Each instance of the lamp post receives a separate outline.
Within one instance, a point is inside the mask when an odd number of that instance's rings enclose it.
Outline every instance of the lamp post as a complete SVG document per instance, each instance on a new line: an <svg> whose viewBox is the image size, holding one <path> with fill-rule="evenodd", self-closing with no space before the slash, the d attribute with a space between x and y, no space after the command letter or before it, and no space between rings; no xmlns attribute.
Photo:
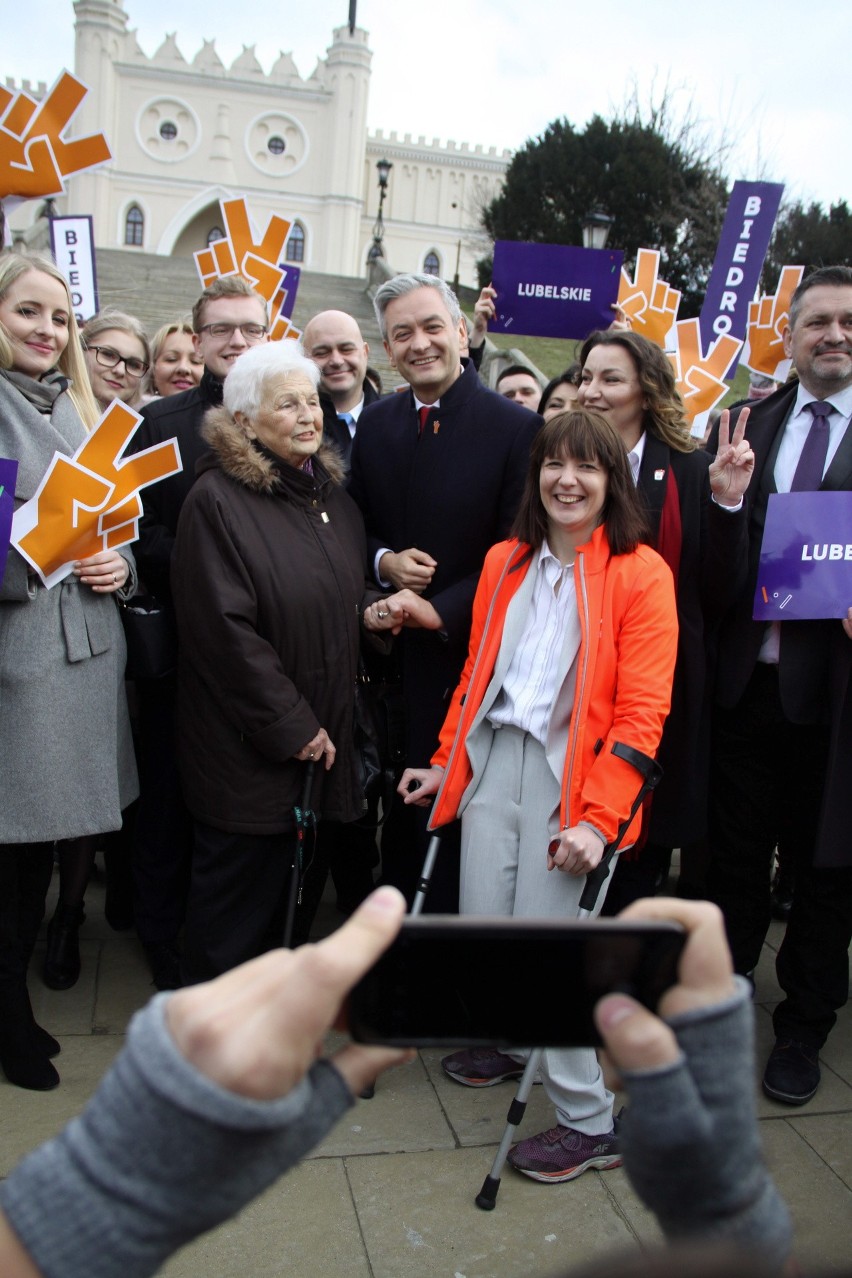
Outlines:
<svg viewBox="0 0 852 1278"><path fill-rule="evenodd" d="M383 242L384 229L383 214L383 207L388 185L389 172L393 166L389 160L382 158L376 164L380 194L377 217L373 229L373 241L368 253L368 264L384 257Z"/></svg>
<svg viewBox="0 0 852 1278"><path fill-rule="evenodd" d="M605 249L610 230L614 222L614 218L606 213L602 208L597 207L586 214L583 221L582 232L583 248Z"/></svg>

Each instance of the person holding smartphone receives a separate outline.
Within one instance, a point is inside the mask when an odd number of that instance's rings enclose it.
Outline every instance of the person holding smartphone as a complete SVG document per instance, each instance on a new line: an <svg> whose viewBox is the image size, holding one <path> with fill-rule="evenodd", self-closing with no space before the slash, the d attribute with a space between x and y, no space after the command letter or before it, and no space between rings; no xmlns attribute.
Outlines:
<svg viewBox="0 0 852 1278"><path fill-rule="evenodd" d="M0 1272L7 1278L68 1278L96 1274L101 1278L154 1275L177 1248L233 1216L311 1150L369 1081L410 1054L390 1049L348 1044L330 1060L317 1060L317 1045L330 1025L339 1024L344 996L392 942L402 920L406 902L393 888L376 891L342 929L316 946L271 952L209 983L155 998L131 1025L128 1042L83 1113L55 1138L34 1151L0 1183ZM754 1090L754 1020L748 983L733 975L720 911L708 904L658 898L630 906L626 919L678 921L688 933L675 985L666 992L655 1015L620 993L601 999L595 1012L610 1067L618 1070L631 1102L623 1124L625 1166L636 1193L656 1216L669 1246L685 1247L676 1258L657 1251L644 1255L643 1275L791 1275L791 1218L761 1158ZM636 1257L608 1255L594 1270L611 1278L637 1278Z"/></svg>
<svg viewBox="0 0 852 1278"><path fill-rule="evenodd" d="M429 825L434 829L462 815L461 913L524 917L576 917L587 872L594 869L628 813L641 781L634 768L611 753L615 741L655 755L668 708L678 638L672 572L642 540L646 527L625 451L615 428L597 413L575 409L548 421L535 438L513 539L491 548L475 596L469 654L429 769L408 768L399 787L406 803L434 803ZM622 1162L613 1128L612 1102L592 1048L547 1050L542 1057L542 1080L556 1109L556 1126L515 1146L508 1159L517 1170L548 1184L572 1179L588 1169L617 1167ZM448 1075L466 1086L489 1086L522 1074L523 1056L479 1048L455 1052L442 1061ZM367 610L367 626L393 628L406 624L410 592L402 591ZM559 1016L559 985L575 975L549 971L540 976L552 985L554 1016ZM623 841L629 845L638 835L641 817L635 817Z"/></svg>

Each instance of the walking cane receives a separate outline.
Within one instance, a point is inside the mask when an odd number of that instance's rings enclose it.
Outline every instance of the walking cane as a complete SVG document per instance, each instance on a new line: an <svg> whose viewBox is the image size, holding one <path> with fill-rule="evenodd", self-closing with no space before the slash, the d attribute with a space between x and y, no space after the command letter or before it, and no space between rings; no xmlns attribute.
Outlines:
<svg viewBox="0 0 852 1278"><path fill-rule="evenodd" d="M288 897L282 941L283 948L291 948L297 903L300 899L305 867L306 839L308 832L316 830L316 816L310 806L310 799L315 765L313 760L307 760L305 768L301 800L301 804L294 807L295 835L291 860Z"/></svg>
<svg viewBox="0 0 852 1278"><path fill-rule="evenodd" d="M658 784L662 776L662 769L655 759L632 747L616 741L611 748L613 754L631 764L643 778L642 784L632 805L628 816L619 826L613 841L606 846L598 866L586 875L586 880L580 899L577 918L588 918L594 910L601 887L606 880L610 864L644 799ZM537 1048L530 1051L515 1095L508 1110L506 1127L491 1168L474 1202L481 1210L490 1211L495 1208L504 1165L518 1127L523 1119L531 1090L541 1062L544 1048Z"/></svg>

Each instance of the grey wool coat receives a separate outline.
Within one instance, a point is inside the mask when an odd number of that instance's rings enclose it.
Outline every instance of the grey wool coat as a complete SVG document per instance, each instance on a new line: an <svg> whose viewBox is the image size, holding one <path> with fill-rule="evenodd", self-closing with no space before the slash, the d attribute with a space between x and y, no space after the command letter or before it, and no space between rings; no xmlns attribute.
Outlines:
<svg viewBox="0 0 852 1278"><path fill-rule="evenodd" d="M121 827L121 810L139 794L124 683L126 647L115 598L97 594L71 576L47 591L17 551L10 549L0 593L0 843L34 843L101 833ZM56 397L49 417L40 413L6 377L0 374L0 456L18 460L15 508L33 497L55 451L71 456L86 437L85 429L67 392ZM123 595L136 589L132 554L122 551L132 570Z"/></svg>

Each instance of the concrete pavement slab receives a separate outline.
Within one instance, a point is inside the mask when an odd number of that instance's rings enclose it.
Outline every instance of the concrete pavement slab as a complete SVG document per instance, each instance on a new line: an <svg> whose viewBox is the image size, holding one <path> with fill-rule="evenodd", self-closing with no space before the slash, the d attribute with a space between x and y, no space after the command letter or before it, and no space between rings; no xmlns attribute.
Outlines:
<svg viewBox="0 0 852 1278"><path fill-rule="evenodd" d="M370 1270L342 1160L318 1158L296 1168L237 1217L184 1249L161 1270L163 1278L300 1278L369 1278Z"/></svg>
<svg viewBox="0 0 852 1278"><path fill-rule="evenodd" d="M559 1185L541 1185L507 1169L494 1212L479 1211L473 1201L488 1170L492 1151L459 1148L450 1155L439 1152L348 1159L347 1170L374 1278L523 1278L554 1273L612 1248L637 1246L635 1236L604 1182L617 1172L588 1172L575 1181Z"/></svg>
<svg viewBox="0 0 852 1278"><path fill-rule="evenodd" d="M795 1127L816 1121L810 1118L785 1122L763 1122L761 1128L767 1163L790 1209L795 1231L794 1253L803 1270L825 1266L847 1267L852 1249L852 1191Z"/></svg>
<svg viewBox="0 0 852 1278"><path fill-rule="evenodd" d="M6 1175L25 1154L60 1131L65 1124L82 1110L124 1042L119 1036L89 1035L60 1036L61 1054L53 1061L61 1077L60 1086L51 1092L36 1092L13 1086L0 1079L0 1175Z"/></svg>
<svg viewBox="0 0 852 1278"><path fill-rule="evenodd" d="M420 1060L416 1059L409 1064L387 1071L377 1082L375 1096L369 1100L358 1100L316 1151L321 1156L438 1149L453 1150L457 1143Z"/></svg>
<svg viewBox="0 0 852 1278"><path fill-rule="evenodd" d="M844 1114L806 1116L788 1119L790 1125L851 1191L852 1189L852 1114ZM852 1249L852 1236L850 1236L850 1249ZM852 1234L852 1221L850 1221L850 1231Z"/></svg>
<svg viewBox="0 0 852 1278"><path fill-rule="evenodd" d="M517 1083L509 1082L485 1088L469 1088L455 1082L444 1073L440 1063L448 1049L427 1049L420 1053L429 1077L460 1146L475 1146L500 1142L505 1126L508 1109L516 1091ZM541 1085L535 1085L532 1090L522 1126L522 1138L553 1126L555 1119L554 1110Z"/></svg>

